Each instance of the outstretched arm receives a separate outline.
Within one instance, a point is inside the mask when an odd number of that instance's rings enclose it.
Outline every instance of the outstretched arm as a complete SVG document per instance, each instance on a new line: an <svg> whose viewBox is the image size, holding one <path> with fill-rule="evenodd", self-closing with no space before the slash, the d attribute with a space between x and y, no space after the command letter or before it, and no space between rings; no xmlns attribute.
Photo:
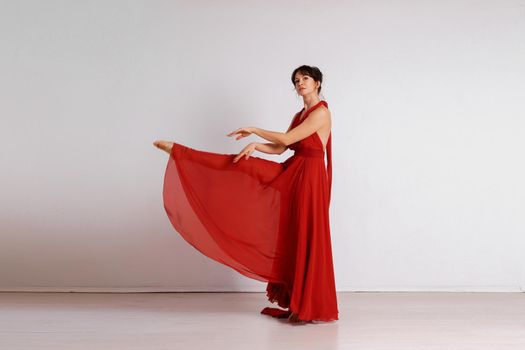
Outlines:
<svg viewBox="0 0 525 350"><path fill-rule="evenodd" d="M272 143L256 143L256 150L257 150L264 153L271 154L282 154L288 147L284 145L271 142ZM292 119L288 128L287 131L288 132L290 131L295 120L297 116L297 113Z"/></svg>
<svg viewBox="0 0 525 350"><path fill-rule="evenodd" d="M272 143L260 143L256 142L255 145L255 149L258 151L269 154L282 154L286 149L286 147L278 144Z"/></svg>
<svg viewBox="0 0 525 350"><path fill-rule="evenodd" d="M251 132L269 141L286 147L311 135L318 130L324 125L330 121L330 112L326 109L317 109L312 112L301 124L285 133L270 131L255 127L245 129L252 129Z"/></svg>
<svg viewBox="0 0 525 350"><path fill-rule="evenodd" d="M271 154L282 154L288 147L283 145L271 142L269 143L263 143L253 142L240 152L240 154L245 153L247 152L246 148L254 147L252 149L257 150L264 153ZM292 119L288 128L287 131L288 132L290 131L295 120L298 114L296 114ZM230 136L234 134L235 133L231 133L226 136Z"/></svg>
<svg viewBox="0 0 525 350"><path fill-rule="evenodd" d="M329 110L325 109L317 109L312 112L304 121L294 128L285 133L269 131L255 127L250 127L240 128L226 135L229 136L238 135L236 141L253 133L273 143L286 147L311 135L327 123L331 123L331 115Z"/></svg>

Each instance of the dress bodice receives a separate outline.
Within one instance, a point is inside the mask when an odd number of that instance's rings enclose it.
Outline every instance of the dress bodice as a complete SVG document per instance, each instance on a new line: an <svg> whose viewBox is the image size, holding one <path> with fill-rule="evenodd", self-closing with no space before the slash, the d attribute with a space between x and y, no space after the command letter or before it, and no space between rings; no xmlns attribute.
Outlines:
<svg viewBox="0 0 525 350"><path fill-rule="evenodd" d="M301 149L313 149L321 151L321 157L324 153L324 146L317 132L317 131L307 137L292 144L288 146L292 150L297 151ZM292 124L292 128L296 127L304 121L308 117L311 112L320 106L324 104L328 108L327 102L322 100L315 105L309 108L301 119L300 118L301 113L304 111L304 107L295 115ZM331 137L331 132L328 140L330 141ZM328 148L328 142L327 145Z"/></svg>
<svg viewBox="0 0 525 350"><path fill-rule="evenodd" d="M317 132L317 131L307 137L294 143L289 145L289 148L294 151L294 155L285 162L285 165L295 157L297 156L312 157L324 159L325 151L321 140ZM332 157L331 146L332 132L330 132L326 147L326 153L327 159L326 168L328 180L329 192L329 203L331 198L332 176ZM303 111L304 107L294 117L292 124L292 128L294 128L304 121L308 117L311 112L320 106L323 105L328 108L327 101L322 100L308 109L299 121L299 117Z"/></svg>

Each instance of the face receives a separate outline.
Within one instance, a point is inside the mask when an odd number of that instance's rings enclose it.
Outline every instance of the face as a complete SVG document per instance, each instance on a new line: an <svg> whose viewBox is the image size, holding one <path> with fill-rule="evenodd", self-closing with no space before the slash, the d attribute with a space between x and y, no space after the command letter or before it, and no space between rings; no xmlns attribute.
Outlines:
<svg viewBox="0 0 525 350"><path fill-rule="evenodd" d="M300 72L296 73L294 81L295 81L295 88L298 94L303 97L312 94L317 95L317 89L320 85L320 82L316 82L313 78L307 75L302 75Z"/></svg>

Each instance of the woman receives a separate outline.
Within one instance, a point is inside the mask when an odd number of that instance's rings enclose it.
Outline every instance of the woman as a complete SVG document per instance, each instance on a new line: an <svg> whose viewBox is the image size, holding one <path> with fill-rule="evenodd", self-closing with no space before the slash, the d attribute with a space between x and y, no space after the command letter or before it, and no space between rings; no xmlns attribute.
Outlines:
<svg viewBox="0 0 525 350"><path fill-rule="evenodd" d="M292 82L298 95L303 98L304 108L294 116L286 133L269 131L254 127L242 127L226 135L237 140L255 133L270 143L250 143L237 154L223 154L201 151L173 142L155 141L154 145L170 154L164 180L163 196L165 209L174 228L193 246L205 255L234 269L245 276L267 283L266 293L269 300L288 310L266 307L260 312L278 318L287 318L291 322L336 321L338 317L330 233L329 210L331 187L331 115L326 102L319 98L323 75L317 67L302 65L292 72ZM280 154L289 148L296 152L282 163L251 156L255 150L270 154ZM325 149L327 156L327 169L324 162Z"/></svg>

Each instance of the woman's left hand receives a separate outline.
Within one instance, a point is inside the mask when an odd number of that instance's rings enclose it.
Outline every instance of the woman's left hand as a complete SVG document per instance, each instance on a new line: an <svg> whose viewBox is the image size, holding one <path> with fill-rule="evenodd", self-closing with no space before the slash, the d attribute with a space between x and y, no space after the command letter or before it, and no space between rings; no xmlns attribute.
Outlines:
<svg viewBox="0 0 525 350"><path fill-rule="evenodd" d="M237 136L236 140L238 140L244 137L246 137L253 133L254 133L255 129L254 127L243 127L245 128L240 128L226 135L227 137L232 136L238 134L240 135L238 136Z"/></svg>
<svg viewBox="0 0 525 350"><path fill-rule="evenodd" d="M239 153L233 160L234 163L238 162L239 159L244 156L246 158L244 159L249 159L250 155L256 150L257 143L255 142L249 144L240 151Z"/></svg>

